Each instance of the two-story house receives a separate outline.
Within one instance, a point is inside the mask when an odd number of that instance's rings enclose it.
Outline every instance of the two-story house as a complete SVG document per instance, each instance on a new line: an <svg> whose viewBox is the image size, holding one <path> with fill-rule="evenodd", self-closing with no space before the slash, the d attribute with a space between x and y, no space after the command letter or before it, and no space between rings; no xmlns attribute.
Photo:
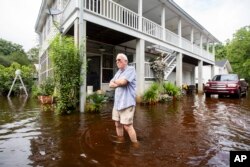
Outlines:
<svg viewBox="0 0 250 167"><path fill-rule="evenodd" d="M214 66L214 44L220 42L210 33L172 0L43 0L40 9L35 28L40 38L40 46L39 61L40 65L39 80L42 80L53 72L53 68L48 57L49 42L60 30L62 34L70 35L74 37L76 45L81 46L79 43L83 42L86 47L84 55L87 55L88 63L87 78L87 85L92 86L94 90L101 89L104 91L109 89L108 84L116 71L115 62L115 57L119 52L123 52L128 56L130 64L136 66L137 80L137 96L141 96L154 77L150 65L150 61L160 55L164 56L163 60L168 66L165 73L165 79L181 87L184 79L187 84L195 84L195 67L198 66L199 86L198 90L202 91L202 65L210 65ZM54 22L58 22L56 27Z"/></svg>

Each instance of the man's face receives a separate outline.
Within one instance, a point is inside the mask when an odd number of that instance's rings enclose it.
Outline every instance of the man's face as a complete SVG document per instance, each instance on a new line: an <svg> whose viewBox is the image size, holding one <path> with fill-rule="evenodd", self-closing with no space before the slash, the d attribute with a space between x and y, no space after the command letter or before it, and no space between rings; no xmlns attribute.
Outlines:
<svg viewBox="0 0 250 167"><path fill-rule="evenodd" d="M121 69L125 69L125 68L127 65L127 60L126 60L121 56L118 55L116 58L116 63L118 68Z"/></svg>

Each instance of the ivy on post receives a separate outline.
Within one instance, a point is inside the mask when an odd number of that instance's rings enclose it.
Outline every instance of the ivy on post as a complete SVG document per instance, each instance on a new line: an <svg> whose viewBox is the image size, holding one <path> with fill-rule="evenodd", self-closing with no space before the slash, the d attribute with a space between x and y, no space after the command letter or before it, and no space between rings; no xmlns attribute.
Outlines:
<svg viewBox="0 0 250 167"><path fill-rule="evenodd" d="M68 114L77 109L77 105L79 102L79 97L80 75L82 60L80 59L79 52L78 48L75 46L73 37L67 36L57 35L53 40L50 45L49 54L52 59L54 75L55 84L57 95L56 99L57 97L56 111L62 114Z"/></svg>

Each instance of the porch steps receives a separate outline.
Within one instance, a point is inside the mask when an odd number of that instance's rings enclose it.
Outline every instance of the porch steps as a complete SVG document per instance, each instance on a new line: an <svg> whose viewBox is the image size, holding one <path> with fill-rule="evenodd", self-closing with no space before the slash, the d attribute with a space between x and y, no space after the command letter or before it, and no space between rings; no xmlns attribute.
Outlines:
<svg viewBox="0 0 250 167"><path fill-rule="evenodd" d="M174 52L170 55L169 55L166 61L167 65L168 65L165 71L164 76L165 81L174 69L175 69L176 65L176 52Z"/></svg>
<svg viewBox="0 0 250 167"><path fill-rule="evenodd" d="M162 61L167 64L167 67L164 74L164 79L166 80L173 70L175 69L176 65L176 53L178 53L174 51L165 47L157 45L154 45L150 47L149 48L154 51L162 54L163 56L163 57Z"/></svg>

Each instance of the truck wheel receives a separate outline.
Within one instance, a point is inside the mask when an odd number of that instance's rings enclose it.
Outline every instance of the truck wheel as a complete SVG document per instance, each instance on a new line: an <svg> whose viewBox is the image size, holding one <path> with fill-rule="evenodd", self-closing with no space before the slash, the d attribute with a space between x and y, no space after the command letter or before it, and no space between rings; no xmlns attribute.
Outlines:
<svg viewBox="0 0 250 167"><path fill-rule="evenodd" d="M241 98L241 92L239 88L237 92L235 95L236 98Z"/></svg>

